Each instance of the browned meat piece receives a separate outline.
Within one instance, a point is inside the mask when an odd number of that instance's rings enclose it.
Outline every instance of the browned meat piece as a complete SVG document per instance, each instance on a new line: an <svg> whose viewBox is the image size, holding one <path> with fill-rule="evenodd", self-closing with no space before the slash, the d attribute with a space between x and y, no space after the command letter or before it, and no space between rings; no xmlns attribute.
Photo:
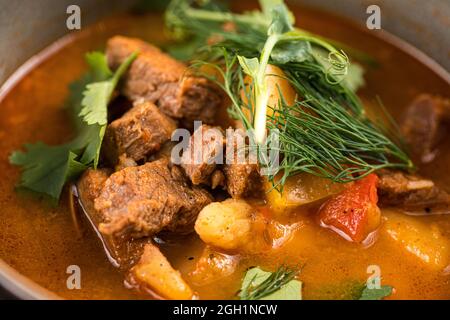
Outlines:
<svg viewBox="0 0 450 320"><path fill-rule="evenodd" d="M137 166L137 165L136 161L131 158L127 157L125 153L121 155L120 155L118 159L118 162L115 167L115 171L119 171L125 168L130 167Z"/></svg>
<svg viewBox="0 0 450 320"><path fill-rule="evenodd" d="M195 220L201 209L212 201L211 197L208 192L198 187L189 187L187 180L180 168L170 164L168 159L160 159L140 166L126 168L111 175L106 181L99 195L95 200L95 207L103 216L105 222L99 225L99 230L104 234L118 236L130 236L135 238L152 235L163 230L182 232L191 231Z"/></svg>
<svg viewBox="0 0 450 320"><path fill-rule="evenodd" d="M233 136L227 135L226 156L226 163L223 167L223 171L225 176L227 191L234 198L257 198L263 196L263 181L260 172L260 168L257 162L256 154L249 154L249 150L247 146L247 138L245 133L241 130L236 130L233 134Z"/></svg>
<svg viewBox="0 0 450 320"><path fill-rule="evenodd" d="M214 189L215 189L220 186L223 187L225 186L225 178L224 173L220 170L218 169L214 171L211 176L211 188Z"/></svg>
<svg viewBox="0 0 450 320"><path fill-rule="evenodd" d="M147 161L153 161L158 160L164 158L171 159L172 148L178 143L172 141L168 141L162 145L160 150L156 153L147 158Z"/></svg>
<svg viewBox="0 0 450 320"><path fill-rule="evenodd" d="M83 198L83 206L85 210L91 212L95 211L94 208L94 202L100 193L103 187L105 182L112 173L110 169L100 169L96 170L92 169L87 169L80 178L77 185L78 194L80 198ZM102 218L99 216L92 217L97 221Z"/></svg>
<svg viewBox="0 0 450 320"><path fill-rule="evenodd" d="M435 185L433 181L422 178L419 176L405 173L400 171L383 170L378 173L379 177L378 191L379 197L379 202L381 206L394 206L399 207L411 213L423 214L430 213L450 213L450 195L446 192Z"/></svg>
<svg viewBox="0 0 450 320"><path fill-rule="evenodd" d="M110 163L115 164L118 162L118 158L123 154L128 158L137 161L141 160L150 154L157 152L166 141L170 140L172 132L176 129L176 125L174 121L159 111L159 109L152 103L147 102L136 105L120 118L108 125L105 135L103 149L104 155Z"/></svg>
<svg viewBox="0 0 450 320"><path fill-rule="evenodd" d="M224 172L226 180L227 190L230 195L234 198L251 198L260 197L262 194L262 178L259 172L259 168L258 164L252 164L245 163L241 164L226 164L224 167Z"/></svg>
<svg viewBox="0 0 450 320"><path fill-rule="evenodd" d="M119 95L113 99L108 105L108 110L107 114L108 118L108 123L110 123L115 120L121 117L122 116L133 107L133 103L128 99L121 95Z"/></svg>
<svg viewBox="0 0 450 320"><path fill-rule="evenodd" d="M407 142L410 146L413 158L426 163L432 161L434 157L436 147L445 135L446 128L445 124L450 122L450 100L426 94L422 94L414 100L407 110L405 118L402 126L402 130Z"/></svg>
<svg viewBox="0 0 450 320"><path fill-rule="evenodd" d="M155 47L141 40L119 36L115 36L108 41L106 52L110 66L115 70L132 52L139 52L139 55L130 67L125 78L124 94L132 100L144 99L156 103L163 112L176 119L183 119L183 123L191 128L193 120L199 120L209 124L213 123L215 114L221 102L221 97L217 88L209 81L205 79L186 75L186 66L172 58Z"/></svg>
<svg viewBox="0 0 450 320"><path fill-rule="evenodd" d="M81 206L86 216L94 229L99 236L110 260L115 266L127 271L132 266L137 263L143 251L144 246L152 240L148 238L132 239L126 239L122 237L115 237L101 234L98 230L99 225L104 222L104 216L94 208L94 200L99 196L102 189L111 172L109 169L102 169L96 170L88 169L79 180L77 185L78 197Z"/></svg>
<svg viewBox="0 0 450 320"><path fill-rule="evenodd" d="M194 185L205 184L211 184L211 176L218 164L223 164L223 149L225 144L225 140L222 132L220 128L203 125L196 129L194 133L190 138L188 147L183 154L181 160L181 165ZM216 178L215 185L217 185L217 176Z"/></svg>

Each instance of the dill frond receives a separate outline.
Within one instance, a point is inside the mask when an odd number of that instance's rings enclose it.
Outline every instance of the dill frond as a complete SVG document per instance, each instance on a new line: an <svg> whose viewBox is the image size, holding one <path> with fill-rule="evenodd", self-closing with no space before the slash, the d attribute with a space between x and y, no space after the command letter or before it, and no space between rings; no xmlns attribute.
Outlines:
<svg viewBox="0 0 450 320"><path fill-rule="evenodd" d="M359 179L370 173L383 168L395 168L410 170L414 167L407 154L395 143L401 140L393 136L382 124L371 121L366 115L363 104L355 93L342 82L348 71L349 60L345 52L336 49L325 39L290 25L292 20L286 7L271 8L272 17L267 16L270 8L263 7L264 11L239 14L214 10L209 15L207 9L190 6L191 1L175 0L179 5L182 1L185 5L172 12L171 16L177 27L188 33L204 37L217 37L220 41L208 48L203 47L200 53L201 61L197 61L194 66L207 64L216 69L223 79L214 79L230 98L229 114L234 118L241 121L245 128L263 132L266 128L279 130L279 151L282 159L279 168L268 177L280 191L288 177L304 172L343 183ZM280 67L299 96L293 105L289 105L281 98L277 109L270 117L266 115L264 72L268 63ZM233 22L236 31L224 31L222 27L225 22ZM316 49L326 52L327 64L322 63ZM250 84L243 80L249 75L253 80Z"/></svg>

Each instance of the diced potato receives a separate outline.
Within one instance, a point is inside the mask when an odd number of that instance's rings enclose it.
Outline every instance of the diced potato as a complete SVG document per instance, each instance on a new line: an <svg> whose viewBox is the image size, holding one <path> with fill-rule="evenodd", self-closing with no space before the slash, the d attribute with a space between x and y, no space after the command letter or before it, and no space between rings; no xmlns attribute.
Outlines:
<svg viewBox="0 0 450 320"><path fill-rule="evenodd" d="M147 244L144 249L144 252L138 264L131 269L132 274L137 281L150 289L162 297L167 299L186 300L192 299L194 297L194 293L186 282L182 279L180 272L176 271L170 264L166 258L155 245Z"/></svg>
<svg viewBox="0 0 450 320"><path fill-rule="evenodd" d="M243 200L229 199L222 202L214 202L203 208L198 217L195 224L195 230L204 242L213 246L229 250L237 249L242 247L251 239L252 220L255 213L253 208Z"/></svg>
<svg viewBox="0 0 450 320"><path fill-rule="evenodd" d="M191 280L195 284L201 286L209 284L217 281L233 274L235 271L239 262L239 256L235 255L230 255L219 252L216 251L209 246L206 246L200 258L197 262L194 270L189 274Z"/></svg>
<svg viewBox="0 0 450 320"><path fill-rule="evenodd" d="M299 229L300 225L296 223L289 225L285 225L280 223L265 216L265 214L254 208L243 200L231 199L224 200L226 201L212 203L204 208L200 213L195 224L195 230L203 241L207 244L211 246L233 252L253 253L263 252L272 248L280 248L290 240L295 230Z"/></svg>
<svg viewBox="0 0 450 320"><path fill-rule="evenodd" d="M386 219L383 230L393 242L393 244L397 246L402 250L409 253L420 261L432 270L441 271L450 265L450 241L443 236L438 225L432 225L426 224L418 217L407 216L398 212L383 210L383 213Z"/></svg>
<svg viewBox="0 0 450 320"><path fill-rule="evenodd" d="M340 192L345 188L345 184L333 183L331 180L317 177L313 175L305 173L302 173L288 178L284 186L282 193L273 188L272 184L268 181L265 182L266 195L268 204L274 212L281 213L300 206L317 201Z"/></svg>

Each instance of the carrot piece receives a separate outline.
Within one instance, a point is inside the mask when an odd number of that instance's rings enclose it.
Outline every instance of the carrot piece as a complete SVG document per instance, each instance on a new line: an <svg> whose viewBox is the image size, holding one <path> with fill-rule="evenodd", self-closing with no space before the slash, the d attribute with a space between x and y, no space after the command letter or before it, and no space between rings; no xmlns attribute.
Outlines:
<svg viewBox="0 0 450 320"><path fill-rule="evenodd" d="M377 191L377 186L378 178L374 173L369 175L355 182L346 189L337 195L333 197L322 206L319 211L319 217L321 225L335 231L348 240L356 242L361 242L380 225L381 219L380 211L377 205L378 200Z"/></svg>

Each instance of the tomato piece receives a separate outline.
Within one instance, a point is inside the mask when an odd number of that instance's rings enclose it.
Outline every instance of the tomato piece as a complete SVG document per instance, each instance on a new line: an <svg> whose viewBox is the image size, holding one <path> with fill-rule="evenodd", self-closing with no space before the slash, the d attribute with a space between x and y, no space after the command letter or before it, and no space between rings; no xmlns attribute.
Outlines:
<svg viewBox="0 0 450 320"><path fill-rule="evenodd" d="M380 211L377 205L378 200L377 191L377 186L378 178L374 173L369 175L355 182L342 192L334 196L323 205L319 211L319 218L322 226L332 229L348 240L356 242L361 242L380 225L381 219Z"/></svg>

